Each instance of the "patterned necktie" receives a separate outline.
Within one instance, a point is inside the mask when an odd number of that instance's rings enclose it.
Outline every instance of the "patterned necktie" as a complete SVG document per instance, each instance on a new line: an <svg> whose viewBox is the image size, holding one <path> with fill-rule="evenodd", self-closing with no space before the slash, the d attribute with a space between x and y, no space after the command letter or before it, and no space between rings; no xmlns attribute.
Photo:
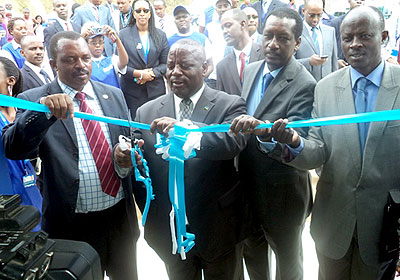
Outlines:
<svg viewBox="0 0 400 280"><path fill-rule="evenodd" d="M160 25L160 29L164 30L164 19L162 18L161 17L159 21Z"/></svg>
<svg viewBox="0 0 400 280"><path fill-rule="evenodd" d="M84 129L95 161L101 184L103 192L112 196L115 197L117 196L120 185L120 181L114 173L114 170L111 158L111 150L109 145L101 128L100 123L96 121L88 120L81 119L82 123ZM85 93L79 91L75 96L76 99L80 101L80 111L92 114L92 111L85 100Z"/></svg>
<svg viewBox="0 0 400 280"><path fill-rule="evenodd" d="M39 73L43 76L46 82L46 84L50 83L51 81L47 73L42 69L41 69Z"/></svg>
<svg viewBox="0 0 400 280"><path fill-rule="evenodd" d="M193 103L190 98L185 98L187 99L183 99L180 103L180 112L181 110L180 121L181 121L184 119L190 119L192 112Z"/></svg>
<svg viewBox="0 0 400 280"><path fill-rule="evenodd" d="M263 82L261 95L260 100L262 99L270 83L273 79L274 78L270 72L268 73L266 73L263 77Z"/></svg>
<svg viewBox="0 0 400 280"><path fill-rule="evenodd" d="M368 81L366 78L362 77L357 80L356 85L357 83L357 89L355 99L355 109L357 114L360 113L365 113L367 110L367 95L366 86ZM361 147L361 151L365 150L364 149L366 139L368 131L369 125L369 123L359 123L358 125L360 140Z"/></svg>
<svg viewBox="0 0 400 280"><path fill-rule="evenodd" d="M313 27L311 28L312 32L312 38L316 47L317 50L317 54L320 54L320 50L317 34L316 30L317 28L315 27Z"/></svg>
<svg viewBox="0 0 400 280"><path fill-rule="evenodd" d="M243 83L243 71L246 63L245 56L245 55L242 51L239 56L241 61L240 74L240 82Z"/></svg>

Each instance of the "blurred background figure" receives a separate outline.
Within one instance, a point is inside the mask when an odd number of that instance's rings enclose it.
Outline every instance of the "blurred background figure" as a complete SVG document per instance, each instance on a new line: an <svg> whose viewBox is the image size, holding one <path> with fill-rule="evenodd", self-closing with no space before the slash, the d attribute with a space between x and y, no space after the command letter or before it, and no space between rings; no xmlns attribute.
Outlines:
<svg viewBox="0 0 400 280"><path fill-rule="evenodd" d="M30 9L28 8L24 8L23 11L23 17L25 21L28 32L28 35L34 35L34 27L35 23L33 19L31 18L30 13Z"/></svg>
<svg viewBox="0 0 400 280"><path fill-rule="evenodd" d="M167 6L165 0L155 0L153 3L155 14L155 23L156 27L162 30L166 33L167 37L169 37L176 33L176 30L173 17L166 13L166 10Z"/></svg>
<svg viewBox="0 0 400 280"><path fill-rule="evenodd" d="M0 194L9 195L17 194L21 197L23 205L31 205L36 207L42 213L42 198L39 190L36 185L36 176L35 171L29 160L10 160L5 157L4 149L2 143L0 143L0 173L1 183ZM12 61L4 57L0 57L0 90L1 94L15 97L17 95L22 91L22 78L20 70L15 65ZM0 137L2 133L2 128L10 123L14 122L16 114L16 109L12 107L4 107L0 106ZM38 231L42 227L40 222L32 231Z"/></svg>
<svg viewBox="0 0 400 280"><path fill-rule="evenodd" d="M7 40L7 36L8 34L7 29L4 24L5 18L4 14L1 14L0 12L0 48L8 42Z"/></svg>
<svg viewBox="0 0 400 280"><path fill-rule="evenodd" d="M243 9L243 12L246 14L248 22L248 28L249 34L251 38L253 41L254 42L260 45L262 44L262 34L259 33L257 29L258 29L258 14L256 10L254 8L250 7L247 7Z"/></svg>
<svg viewBox="0 0 400 280"><path fill-rule="evenodd" d="M148 0L136 0L132 2L133 14L129 26L121 30L119 36L128 54L129 58L128 66L126 74L121 76L120 83L123 92L128 106L131 110L132 118L134 118L137 108L148 101L153 99L166 93L163 77L166 71L166 64L169 48L167 37L163 31L155 27L155 19L153 10Z"/></svg>
<svg viewBox="0 0 400 280"><path fill-rule="evenodd" d="M273 11L279 8L286 7L290 6L289 5L279 0L260 0L255 3L251 6L257 11L258 15L258 32L262 34L262 30L263 24L268 15Z"/></svg>
<svg viewBox="0 0 400 280"><path fill-rule="evenodd" d="M34 20L35 21L34 28L34 34L39 37L43 42L44 40L44 36L43 31L44 33L44 28L47 27L47 24L43 19L41 15L37 15Z"/></svg>
<svg viewBox="0 0 400 280"><path fill-rule="evenodd" d="M16 18L12 18L8 23L7 27L9 34L13 36L13 41L9 42L3 46L0 52L0 56L4 56L14 62L18 67L20 69L23 67L25 59L20 52L21 48L20 46L20 42L23 37L27 35L27 29L25 19L18 17Z"/></svg>
<svg viewBox="0 0 400 280"><path fill-rule="evenodd" d="M130 0L117 0L118 13L118 17L115 25L116 27L117 32L126 27L127 27L132 17L133 10L131 5L132 1Z"/></svg>

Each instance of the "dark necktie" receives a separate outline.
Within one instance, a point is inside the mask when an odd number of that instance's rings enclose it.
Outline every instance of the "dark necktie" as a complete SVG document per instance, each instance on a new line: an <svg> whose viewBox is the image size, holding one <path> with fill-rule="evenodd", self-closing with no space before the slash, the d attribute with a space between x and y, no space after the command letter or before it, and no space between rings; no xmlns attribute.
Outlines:
<svg viewBox="0 0 400 280"><path fill-rule="evenodd" d="M261 95L260 100L262 99L270 83L273 79L274 77L270 74L272 73L268 73L263 76L263 82Z"/></svg>
<svg viewBox="0 0 400 280"><path fill-rule="evenodd" d="M164 19L162 18L161 17L159 21L160 25L160 29L164 30Z"/></svg>
<svg viewBox="0 0 400 280"><path fill-rule="evenodd" d="M245 55L242 51L239 56L241 60L240 75L240 82L243 83L243 71L246 63L245 56Z"/></svg>
<svg viewBox="0 0 400 280"><path fill-rule="evenodd" d="M355 105L356 113L365 113L367 110L367 95L366 86L368 81L366 78L362 77L357 80L356 85L357 83L357 89L355 99ZM359 123L358 125L360 140L361 147L361 151L363 152L367 135L368 133L369 123Z"/></svg>
<svg viewBox="0 0 400 280"><path fill-rule="evenodd" d="M101 128L100 123L96 121L88 120L81 119L82 123L84 129L95 161L101 184L103 192L112 196L115 197L117 196L120 185L120 181L114 173L114 170L111 158L111 150L103 132ZM79 91L75 96L76 99L80 101L80 111L87 113L92 114L92 111L85 100L85 93Z"/></svg>
<svg viewBox="0 0 400 280"><path fill-rule="evenodd" d="M180 104L180 109L181 113L180 120L181 121L184 119L190 119L192 111L193 103L190 98L185 98L187 99L183 99Z"/></svg>
<svg viewBox="0 0 400 280"><path fill-rule="evenodd" d="M311 28L312 32L312 38L316 47L317 50L317 54L320 54L320 50L317 34L316 30L317 28L315 27L313 27Z"/></svg>
<svg viewBox="0 0 400 280"><path fill-rule="evenodd" d="M42 69L41 68L40 73L44 78L46 82L46 84L50 83L51 81L47 73Z"/></svg>

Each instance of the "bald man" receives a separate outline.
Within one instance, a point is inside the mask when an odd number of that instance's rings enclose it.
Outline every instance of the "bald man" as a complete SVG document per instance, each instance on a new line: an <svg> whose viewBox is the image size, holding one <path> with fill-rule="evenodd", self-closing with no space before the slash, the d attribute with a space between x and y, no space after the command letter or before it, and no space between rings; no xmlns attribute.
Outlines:
<svg viewBox="0 0 400 280"><path fill-rule="evenodd" d="M31 35L24 36L21 41L21 54L25 59L25 63L21 70L23 78L23 90L25 91L29 89L38 87L51 82L54 78L52 71L47 70L43 69L43 63L45 50L43 41L39 37Z"/></svg>

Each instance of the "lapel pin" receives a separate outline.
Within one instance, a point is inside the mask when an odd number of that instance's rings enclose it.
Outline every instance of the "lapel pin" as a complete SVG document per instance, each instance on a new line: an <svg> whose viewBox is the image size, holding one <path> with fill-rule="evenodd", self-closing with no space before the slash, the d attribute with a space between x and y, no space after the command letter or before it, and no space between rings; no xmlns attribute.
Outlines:
<svg viewBox="0 0 400 280"><path fill-rule="evenodd" d="M205 105L204 110L208 111L210 109L208 108L210 107L206 106Z"/></svg>
<svg viewBox="0 0 400 280"><path fill-rule="evenodd" d="M109 97L107 94L103 94L102 97L107 100Z"/></svg>
<svg viewBox="0 0 400 280"><path fill-rule="evenodd" d="M140 43L138 43L136 47L139 51L140 50L142 49L142 44Z"/></svg>

